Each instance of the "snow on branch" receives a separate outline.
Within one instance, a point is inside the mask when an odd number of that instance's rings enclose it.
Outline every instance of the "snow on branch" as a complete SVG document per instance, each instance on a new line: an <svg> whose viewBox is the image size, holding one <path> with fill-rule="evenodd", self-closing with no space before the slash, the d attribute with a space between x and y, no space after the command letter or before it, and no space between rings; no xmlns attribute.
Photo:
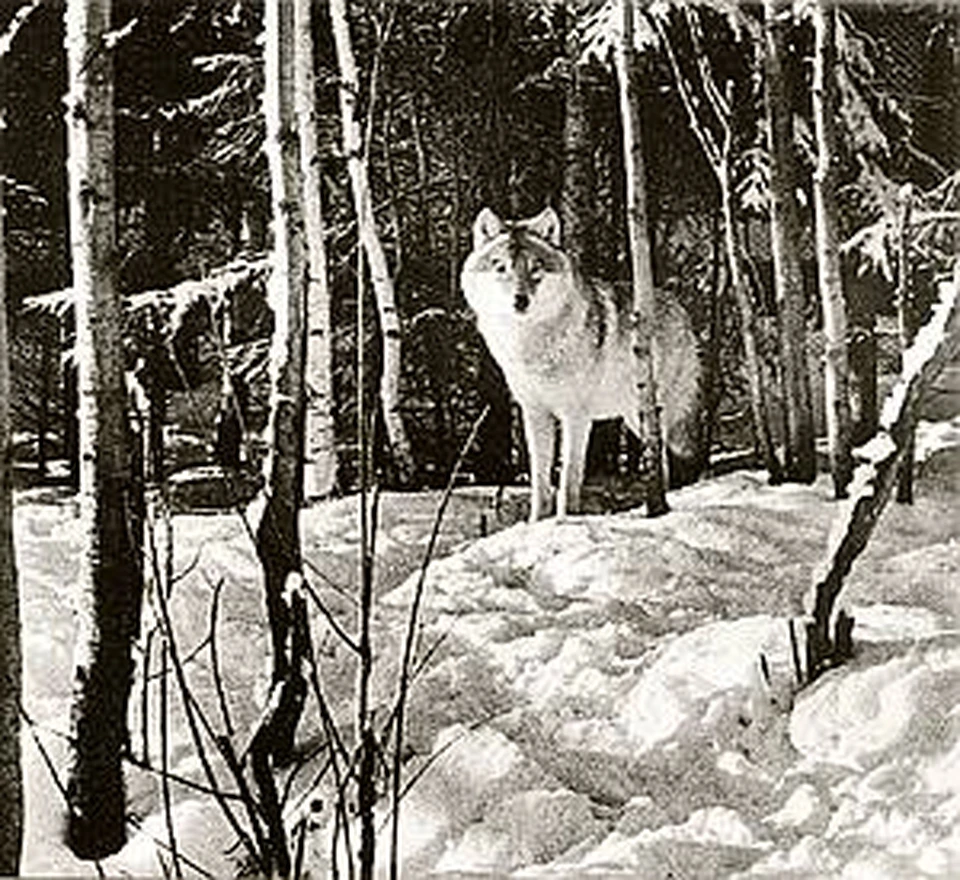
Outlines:
<svg viewBox="0 0 960 880"><path fill-rule="evenodd" d="M16 36L29 17L40 5L43 0L31 0L31 2L26 3L15 13L6 30L0 36L0 60L2 60L9 52Z"/></svg>
<svg viewBox="0 0 960 880"><path fill-rule="evenodd" d="M843 657L840 642L846 640L839 632L845 628L848 637L852 621L844 615L838 618L838 635L831 641L830 620L834 604L855 559L865 547L895 484L899 465L908 447L925 393L946 364L960 352L960 263L956 263L953 279L940 284L938 301L929 320L918 332L913 344L903 355L903 373L885 401L877 435L854 454L863 461L855 471L848 498L832 529L822 575L818 579L813 597L812 622L807 625L807 675L810 682Z"/></svg>
<svg viewBox="0 0 960 880"><path fill-rule="evenodd" d="M187 279L171 287L138 292L125 298L126 309L131 315L149 308L168 313L168 330L175 334L190 307L201 300L205 300L215 307L231 296L239 288L265 277L269 271L269 261L264 257L239 259L216 269L207 277L200 279ZM23 302L23 310L51 314L60 317L68 313L73 306L74 295L72 286L55 291L26 297Z"/></svg>

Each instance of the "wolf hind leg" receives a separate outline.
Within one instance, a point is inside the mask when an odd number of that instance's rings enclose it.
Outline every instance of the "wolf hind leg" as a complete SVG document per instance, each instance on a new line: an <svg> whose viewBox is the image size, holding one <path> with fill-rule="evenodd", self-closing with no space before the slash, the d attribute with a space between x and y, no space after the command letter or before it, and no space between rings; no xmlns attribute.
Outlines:
<svg viewBox="0 0 960 880"><path fill-rule="evenodd" d="M580 512L581 492L585 468L585 462L592 421L579 416L569 417L561 419L561 460L560 481L557 506L557 519L562 519L569 513Z"/></svg>
<svg viewBox="0 0 960 880"><path fill-rule="evenodd" d="M521 404L524 429L530 464L531 495L530 522L535 522L544 516L549 505L550 485L550 474L553 461L556 421L548 410L533 404Z"/></svg>

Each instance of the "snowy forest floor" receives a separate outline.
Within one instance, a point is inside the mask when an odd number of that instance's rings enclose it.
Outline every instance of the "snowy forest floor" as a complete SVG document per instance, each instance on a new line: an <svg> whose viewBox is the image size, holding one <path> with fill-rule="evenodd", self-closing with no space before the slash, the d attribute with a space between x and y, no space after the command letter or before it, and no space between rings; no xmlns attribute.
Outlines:
<svg viewBox="0 0 960 880"><path fill-rule="evenodd" d="M404 778L417 780L404 800L400 837L405 876L717 878L730 876L911 878L960 875L960 416L922 426L923 463L913 506L890 504L839 600L855 616L855 659L798 693L786 621L801 614L837 512L825 476L812 486L769 487L759 472L729 473L670 495L672 513L653 521L636 511L519 524L525 492L510 490L497 520L490 490L458 489L444 521L438 555L427 577L419 650L432 652L411 690ZM211 718L218 719L207 640L212 596L220 579L218 645L239 752L262 707L269 679L269 655L256 556L238 516L221 513L176 516L173 615L192 688ZM33 489L16 499L16 528L25 646L25 704L59 773L64 776L71 676L73 584L80 547L72 503ZM434 493L383 496L377 542L374 704L385 719L392 703L409 602L440 495ZM313 505L302 516L310 582L342 625L353 628L358 536L356 498ZM95 874L92 866L75 861L58 841L63 802L29 731L24 734L28 826L24 874ZM224 850L234 842L211 798L175 786L177 832L181 851L215 877L229 876L237 867ZM130 768L128 799L142 830L103 868L111 874L157 875L155 838L166 836L156 777ZM313 878L330 875L330 779L311 788L323 757L305 761L289 785L287 816L304 814L316 802L305 864ZM352 717L353 663L318 613L312 620L325 694L344 723ZM145 700L139 679L134 688L133 753L158 759L158 687L154 678ZM176 699L170 713L171 770L195 780L203 778ZM299 734L304 756L322 739L315 705L310 699ZM148 705L148 743L143 743L141 706ZM481 513L494 534L479 538Z"/></svg>

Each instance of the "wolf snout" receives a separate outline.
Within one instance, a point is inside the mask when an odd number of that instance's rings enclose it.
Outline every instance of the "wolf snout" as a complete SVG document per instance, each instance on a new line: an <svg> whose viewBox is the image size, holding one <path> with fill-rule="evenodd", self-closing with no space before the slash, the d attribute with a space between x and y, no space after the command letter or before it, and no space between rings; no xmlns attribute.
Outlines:
<svg viewBox="0 0 960 880"><path fill-rule="evenodd" d="M530 302L530 298L528 294L524 292L515 294L514 301L514 306L517 312L524 312L529 306Z"/></svg>

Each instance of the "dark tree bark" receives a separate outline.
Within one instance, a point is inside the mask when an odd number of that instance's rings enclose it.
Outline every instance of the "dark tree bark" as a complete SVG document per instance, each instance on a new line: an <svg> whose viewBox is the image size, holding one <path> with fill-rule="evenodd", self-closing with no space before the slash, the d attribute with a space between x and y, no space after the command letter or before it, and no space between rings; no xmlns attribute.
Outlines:
<svg viewBox="0 0 960 880"><path fill-rule="evenodd" d="M851 446L858 446L868 441L878 429L877 349L875 331L875 298L870 279L859 276L852 265L844 264L844 288L849 324L849 359L850 377L849 388L851 407Z"/></svg>
<svg viewBox="0 0 960 880"><path fill-rule="evenodd" d="M116 251L113 128L113 57L103 41L110 30L110 0L69 0L66 9L70 89L67 105L70 234L77 333L80 470L80 513L85 544L78 581L79 632L74 663L74 695L71 713L71 760L67 789L69 811L65 839L78 857L96 860L119 850L125 842L125 799L122 759L128 748L127 707L134 670L132 647L138 633L143 582L142 555L143 485L135 466L137 456L131 439L124 371L121 300L115 279Z"/></svg>
<svg viewBox="0 0 960 880"><path fill-rule="evenodd" d="M23 812L24 808L20 740L20 710L22 691L22 650L20 636L20 614L13 530L12 485L12 446L10 394L9 339L6 300L6 239L4 203L4 178L0 172L0 875L15 876L19 874L23 837Z"/></svg>
<svg viewBox="0 0 960 880"><path fill-rule="evenodd" d="M505 49L509 42L509 17L504 16L504 0L489 0L487 11L487 43L484 64L487 100L485 111L487 127L493 138L493 147L487 154L487 161L477 170L476 177L486 182L486 192L484 198L500 216L516 216L517 196L510 186L509 146L506 140L510 122L503 100L509 89L506 73L509 67L509 58ZM476 476L480 482L502 486L513 481L517 472L512 462L513 440L513 413L510 393L501 371L484 344L480 344L478 387L482 400L482 406L490 406L490 412L481 427L477 440Z"/></svg>
<svg viewBox="0 0 960 880"><path fill-rule="evenodd" d="M771 164L771 241L773 253L775 291L778 304L784 399L788 425L786 478L801 482L812 482L816 476L815 440L807 356L803 279L798 248L802 232L795 192L799 183L793 143L793 118L783 64L790 55L789 37L792 26L792 6L785 0L764 0L765 66L765 104L770 142Z"/></svg>
<svg viewBox="0 0 960 880"><path fill-rule="evenodd" d="M291 3L268 4L265 16L265 69L264 110L267 131L266 150L271 184L274 235L273 266L269 281L268 295L275 321L270 353L271 397L268 456L265 465L266 504L256 531L256 548L264 573L264 587L272 641L274 693L270 705L277 707L258 734L260 744L269 744L274 764L286 764L292 755L294 735L306 693L306 683L301 666L303 657L293 648L300 643L291 606L302 569L298 516L303 492L303 467L305 404L304 374L306 341L306 259L302 217L299 144L295 128L293 10ZM286 858L285 848L275 841L274 860Z"/></svg>

